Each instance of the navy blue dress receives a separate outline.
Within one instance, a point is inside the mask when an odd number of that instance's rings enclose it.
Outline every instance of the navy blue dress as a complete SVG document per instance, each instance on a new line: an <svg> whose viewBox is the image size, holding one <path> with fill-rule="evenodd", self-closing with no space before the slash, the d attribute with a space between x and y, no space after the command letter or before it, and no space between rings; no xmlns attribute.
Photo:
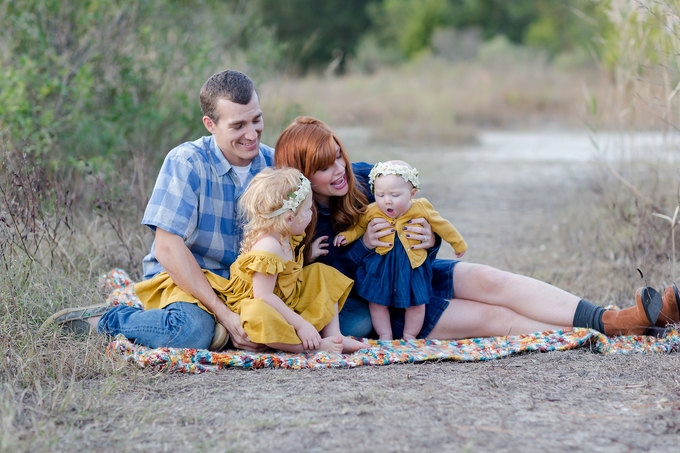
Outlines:
<svg viewBox="0 0 680 453"><path fill-rule="evenodd" d="M432 296L432 266L429 259L416 268L412 268L408 255L400 240L395 240L393 248L384 255L373 252L365 258L363 264L357 271L355 285L357 294L368 301L384 306L404 309L429 303Z"/></svg>
<svg viewBox="0 0 680 453"><path fill-rule="evenodd" d="M426 315L418 338L425 338L431 331L449 304L449 300L454 298L453 273L454 266L460 261L454 260L436 259L436 254L441 244L441 239L436 235L436 243L434 247L428 250L428 261L431 265L432 275L430 290L432 294L426 306ZM317 215L316 236L329 236L328 255L317 258L315 262L319 262L330 265L352 279L357 279L357 272L368 256L375 255L375 252L366 248L362 240L358 240L345 247L334 247L333 238L340 232L333 229L329 208L316 204ZM352 168L359 186L367 196L370 202L375 201L369 189L368 175L373 165L363 162L352 163ZM404 317L404 309L390 308L390 312L393 334L395 338L403 337ZM353 287L350 297L362 299ZM410 262L407 267L410 271Z"/></svg>

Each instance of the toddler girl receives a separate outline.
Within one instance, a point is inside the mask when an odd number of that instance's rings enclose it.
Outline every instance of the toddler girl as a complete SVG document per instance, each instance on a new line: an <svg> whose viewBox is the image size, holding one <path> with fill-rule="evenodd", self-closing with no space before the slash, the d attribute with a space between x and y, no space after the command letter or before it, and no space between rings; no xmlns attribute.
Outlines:
<svg viewBox="0 0 680 453"><path fill-rule="evenodd" d="M243 327L251 341L288 352L325 351L337 353L356 351L365 347L364 343L341 336L338 318L338 306L342 307L353 284L352 280L330 266L318 263L303 267L303 247L299 247L306 228L312 220L312 199L310 182L296 169L264 169L254 177L239 201L240 212L247 217L239 258L231 265L229 282L223 294L228 307L240 315Z"/></svg>
<svg viewBox="0 0 680 453"><path fill-rule="evenodd" d="M425 198L413 199L420 187L417 170L403 161L378 162L369 173L369 183L377 201L369 205L357 224L334 238L334 246L346 245L361 237L372 219L378 217L383 218L393 225L392 233L380 239L390 244L386 247L377 247L374 254L369 255L357 273L355 281L357 293L368 301L373 326L380 339L393 339L388 307L405 308L404 339L414 339L421 330L425 314L425 306L432 295L432 268L425 249L414 250L411 245L420 244L421 240L411 240L403 228L415 218L425 218L429 223L433 231L453 246L457 257L461 258L467 249L467 245L455 227L441 216ZM395 230L399 237L395 244Z"/></svg>

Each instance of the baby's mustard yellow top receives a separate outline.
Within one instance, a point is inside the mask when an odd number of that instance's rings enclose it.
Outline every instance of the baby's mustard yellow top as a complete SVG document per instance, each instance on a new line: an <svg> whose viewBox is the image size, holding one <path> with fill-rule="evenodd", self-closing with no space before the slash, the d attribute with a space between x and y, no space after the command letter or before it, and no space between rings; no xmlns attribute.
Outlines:
<svg viewBox="0 0 680 453"><path fill-rule="evenodd" d="M408 221L415 218L425 218L431 226L432 230L453 247L456 253L464 253L467 249L467 244L455 227L438 213L427 199L423 198L413 199L410 208L401 216L397 218L392 218L381 212L376 203L368 205L366 212L361 216L357 224L341 234L346 238L348 244L360 238L365 232L370 221L374 218L383 218L394 226L395 232L382 237L381 241L394 244L394 237L397 233L401 242L409 257L412 268L416 268L424 263L427 257L427 249L412 250L410 246L420 244L420 241L407 238L404 227L409 225ZM394 247L377 247L375 251L382 256Z"/></svg>

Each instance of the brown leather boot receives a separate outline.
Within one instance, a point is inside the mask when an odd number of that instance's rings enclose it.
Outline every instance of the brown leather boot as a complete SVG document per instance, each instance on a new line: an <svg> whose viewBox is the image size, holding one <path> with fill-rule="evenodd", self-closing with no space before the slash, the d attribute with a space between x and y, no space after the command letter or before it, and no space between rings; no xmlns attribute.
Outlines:
<svg viewBox="0 0 680 453"><path fill-rule="evenodd" d="M636 306L617 310L606 310L602 316L602 321L604 325L604 333L609 336L622 335L644 335L650 326L654 326L659 316L662 306L662 301L660 296L657 291L652 288L644 287L637 290L635 296Z"/></svg>
<svg viewBox="0 0 680 453"><path fill-rule="evenodd" d="M661 313L655 324L657 327L665 327L669 324L680 324L680 294L676 285L677 284L673 284L666 288L663 295L662 300L663 303Z"/></svg>

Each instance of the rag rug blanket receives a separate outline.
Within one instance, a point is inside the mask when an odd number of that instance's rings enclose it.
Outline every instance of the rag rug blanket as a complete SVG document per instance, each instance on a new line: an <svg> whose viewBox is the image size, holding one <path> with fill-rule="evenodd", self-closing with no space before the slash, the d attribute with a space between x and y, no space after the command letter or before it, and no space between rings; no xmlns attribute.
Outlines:
<svg viewBox="0 0 680 453"><path fill-rule="evenodd" d="M680 332L677 326L669 328L665 338L649 336L606 336L592 329L576 328L498 337L485 337L450 341L432 340L382 340L358 339L366 344L366 348L351 354L336 354L324 352L298 354L275 351L256 353L234 349L216 352L206 350L185 348L152 348L136 345L121 335L108 345L107 353L112 356L118 356L140 367L172 372L199 373L235 367L246 369L274 368L295 369L326 368L352 368L360 366L450 360L464 362L492 360L532 351L545 352L586 348L594 353L607 354L665 354L680 350ZM107 302L111 304L142 305L133 290L134 283L124 270L114 269L99 279L108 295Z"/></svg>

